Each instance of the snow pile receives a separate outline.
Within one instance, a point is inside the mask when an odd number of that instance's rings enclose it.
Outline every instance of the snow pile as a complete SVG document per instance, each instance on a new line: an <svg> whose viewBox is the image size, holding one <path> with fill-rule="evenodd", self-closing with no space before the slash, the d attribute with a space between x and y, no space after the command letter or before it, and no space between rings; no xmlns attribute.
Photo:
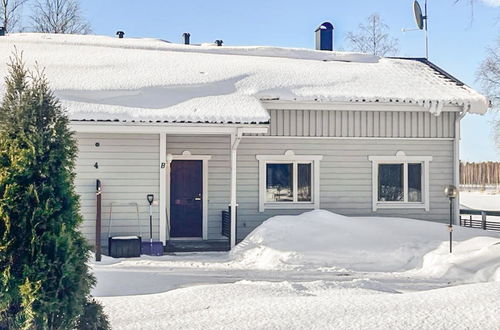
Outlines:
<svg viewBox="0 0 500 330"><path fill-rule="evenodd" d="M423 267L415 271L409 272L419 276L446 278L462 282L477 282L500 281L500 239L491 237L478 237L454 244L452 255L449 252L449 244L445 242L437 249L426 254L423 259Z"/></svg>
<svg viewBox="0 0 500 330"><path fill-rule="evenodd" d="M234 262L244 266L262 269L283 269L326 268L379 272L384 271L403 271L422 266L423 256L436 249L435 254L439 255L443 248L440 244L448 238L447 226L444 224L418 220L390 218L369 217L365 218L347 217L322 210L316 210L296 216L277 216L269 219L256 229L231 252ZM495 237L479 240L478 246L490 246L492 241L500 241L500 234L467 228L454 227L454 241L462 241L477 236L485 235ZM481 250L477 253L478 267L500 265L500 253L495 258L493 250L499 252L498 248ZM457 251L467 250L470 246L464 243L457 243ZM432 262L432 257L428 254L424 268ZM467 262L460 254L453 257Z"/></svg>
<svg viewBox="0 0 500 330"><path fill-rule="evenodd" d="M448 104L463 106L465 110L483 114L488 106L488 99L466 86L459 86L425 64L414 60L381 58L364 54L270 47L226 47L180 45L154 39L120 39L102 36L28 34L10 34L0 39L0 77L6 76L8 59L15 47L22 52L29 66L36 62L46 69L47 77L73 120L94 120L249 123L267 122L269 117L260 100L269 99L329 102L395 102L419 104L437 115ZM0 96L6 87L0 82Z"/></svg>

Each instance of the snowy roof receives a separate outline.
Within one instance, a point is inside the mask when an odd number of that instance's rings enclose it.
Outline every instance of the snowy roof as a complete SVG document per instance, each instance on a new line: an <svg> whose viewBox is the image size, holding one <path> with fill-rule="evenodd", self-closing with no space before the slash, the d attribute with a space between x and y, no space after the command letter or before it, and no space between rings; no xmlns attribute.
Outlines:
<svg viewBox="0 0 500 330"><path fill-rule="evenodd" d="M36 62L45 69L51 86L66 107L71 120L90 120L235 123L260 123L268 121L269 116L260 100L275 99L290 101L349 102L396 102L418 104L437 115L446 104L463 106L466 111L483 114L488 108L488 99L423 61L392 58L381 58L367 54L270 47L219 47L204 44L199 46L174 44L156 39L115 38L91 35L13 34L0 38L0 76L6 76L8 59L15 47L24 52L24 57L30 66ZM6 87L0 82L0 95Z"/></svg>

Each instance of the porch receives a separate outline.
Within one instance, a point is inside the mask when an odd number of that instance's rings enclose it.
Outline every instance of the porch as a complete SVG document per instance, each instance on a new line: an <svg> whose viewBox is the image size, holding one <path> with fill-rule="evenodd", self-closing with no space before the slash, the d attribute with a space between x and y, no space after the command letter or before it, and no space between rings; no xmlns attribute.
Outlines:
<svg viewBox="0 0 500 330"><path fill-rule="evenodd" d="M165 246L164 251L166 254L180 252L221 252L230 250L230 243L227 239L225 240L169 240Z"/></svg>
<svg viewBox="0 0 500 330"><path fill-rule="evenodd" d="M236 157L238 145L244 133L263 133L268 129L263 125L248 126L242 125L181 125L175 126L145 125L99 125L75 127L79 134L81 173L79 177L79 194L84 195L86 218L96 216L96 198L91 203L88 194L98 178L102 183L102 204L97 216L102 218L99 223L94 222L96 250L105 250L108 235L119 236L141 235L144 240L149 239L149 222L147 215L146 193L154 193L153 218L153 240L163 242L165 253L207 251L226 251L236 244L236 215L230 217L224 233L222 231L222 212L236 205ZM108 227L113 217L113 229ZM139 217L141 230L137 227ZM97 233L97 227L101 228L101 232ZM234 229L227 232L227 228Z"/></svg>

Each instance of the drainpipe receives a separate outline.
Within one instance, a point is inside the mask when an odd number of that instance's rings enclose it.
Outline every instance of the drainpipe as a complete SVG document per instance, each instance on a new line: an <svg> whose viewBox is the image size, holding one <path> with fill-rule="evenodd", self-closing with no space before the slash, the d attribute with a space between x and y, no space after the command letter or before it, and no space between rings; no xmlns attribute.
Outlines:
<svg viewBox="0 0 500 330"><path fill-rule="evenodd" d="M242 137L242 131L238 127L232 135L231 133L231 189L230 201L231 211L231 233L230 235L231 239L230 246L232 250L236 244L236 214L237 204L236 200L237 196L236 192L237 186L236 182L237 166L237 149Z"/></svg>
<svg viewBox="0 0 500 330"><path fill-rule="evenodd" d="M455 120L455 127L454 150L454 175L453 182L454 180L454 185L458 188L460 184L460 126L460 122L467 112L464 105L464 110L460 112L457 116ZM459 217L460 207L460 193L455 200L454 211L455 216L454 217L454 224L459 226L459 220L458 222Z"/></svg>

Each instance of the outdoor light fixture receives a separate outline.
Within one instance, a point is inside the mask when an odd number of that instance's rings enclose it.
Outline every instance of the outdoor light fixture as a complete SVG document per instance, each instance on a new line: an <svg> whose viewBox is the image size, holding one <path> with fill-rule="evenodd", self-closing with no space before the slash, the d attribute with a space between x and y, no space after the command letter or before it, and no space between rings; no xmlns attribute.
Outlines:
<svg viewBox="0 0 500 330"><path fill-rule="evenodd" d="M445 195L449 198L450 206L450 216L448 230L449 228L449 237L450 241L449 248L450 253L452 253L452 241L453 221L453 201L458 195L458 190L454 185L450 185L446 187L444 191Z"/></svg>

